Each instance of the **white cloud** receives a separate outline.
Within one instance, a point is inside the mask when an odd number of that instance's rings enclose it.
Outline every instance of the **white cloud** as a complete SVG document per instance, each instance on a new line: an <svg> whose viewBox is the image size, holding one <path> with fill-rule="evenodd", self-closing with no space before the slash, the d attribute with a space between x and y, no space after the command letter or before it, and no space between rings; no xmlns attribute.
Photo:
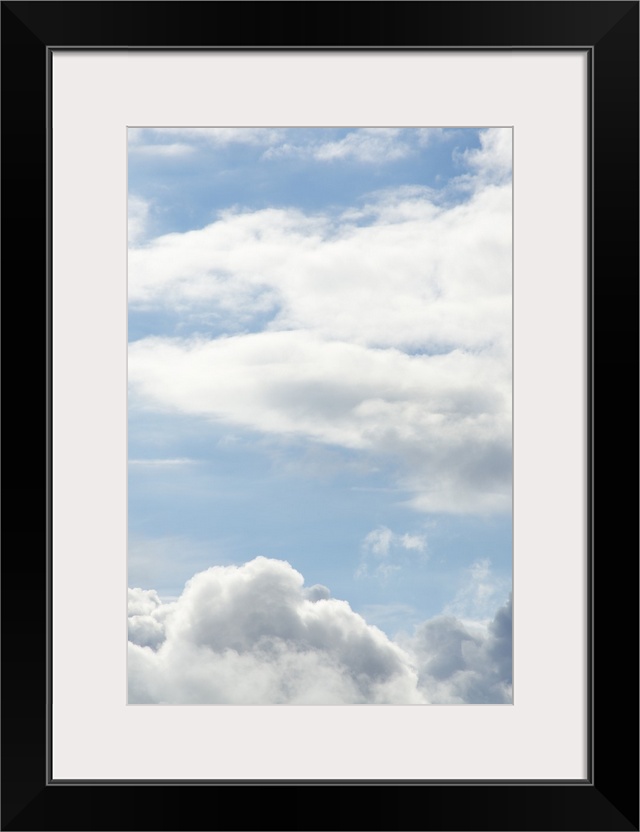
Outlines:
<svg viewBox="0 0 640 832"><path fill-rule="evenodd" d="M226 145L234 143L256 145L271 144L282 140L285 134L285 130L278 128L240 127L158 127L147 129L156 136L163 136L200 141L212 144Z"/></svg>
<svg viewBox="0 0 640 832"><path fill-rule="evenodd" d="M154 590L144 590L140 588L128 588L128 616L133 617L152 614L162 603L156 591Z"/></svg>
<svg viewBox="0 0 640 832"><path fill-rule="evenodd" d="M444 615L427 621L418 628L410 643L419 671L419 687L432 704L450 703L505 704L513 701L512 665L512 603L510 597L486 626L461 621L450 615Z"/></svg>
<svg viewBox="0 0 640 832"><path fill-rule="evenodd" d="M163 603L155 590L143 590L139 588L129 588L128 593L128 626L129 640L137 645L149 647L155 649L165 640L165 620L173 609L173 604Z"/></svg>
<svg viewBox="0 0 640 832"><path fill-rule="evenodd" d="M483 621L487 623L499 603L503 602L509 591L509 585L507 581L494 576L491 570L491 562L488 557L474 561L466 571L464 581L453 600L445 606L444 612L467 621Z"/></svg>
<svg viewBox="0 0 640 832"><path fill-rule="evenodd" d="M363 452L394 466L400 486L408 490L418 511L485 511L503 509L509 506L511 465L510 379L500 359L458 351L436 356L407 355L395 349L377 350L339 342L327 342L303 331L258 333L215 340L148 338L130 344L129 352L130 407L151 407L177 411L275 436L297 438Z"/></svg>
<svg viewBox="0 0 640 832"><path fill-rule="evenodd" d="M364 547L374 555L380 557L386 557L389 553L389 551L394 534L388 527L380 527L370 532L365 536Z"/></svg>
<svg viewBox="0 0 640 832"><path fill-rule="evenodd" d="M490 185L499 186L510 182L512 175L512 144L513 136L511 128L491 128L480 132L480 148L468 149L458 156L459 161L470 168L471 172L458 178L457 184L477 190Z"/></svg>
<svg viewBox="0 0 640 832"><path fill-rule="evenodd" d="M308 142L304 144L294 144L286 142L268 149L262 156L266 159L274 159L286 157L304 157L323 162L331 162L347 160L367 164L381 164L408 156L412 151L411 145L401 137L402 131L398 128L387 128L364 128L348 133L341 139L327 142Z"/></svg>
<svg viewBox="0 0 640 832"><path fill-rule="evenodd" d="M129 299L132 308L170 308L186 315L206 310L226 327L226 334L214 340L149 338L130 344L129 361L132 402L140 406L171 410L282 438L302 438L329 446L365 451L396 471L395 487L406 490L410 506L423 513L509 510L511 486L511 186L491 180L505 169L511 131L482 133L482 149L469 154L472 187L461 203L451 206L436 205L429 190L408 187L377 194L362 208L339 217L284 209L222 213L217 221L200 230L165 235L129 252ZM392 130L361 134L382 141L396 140ZM253 319L269 319L263 332L247 333Z"/></svg>
<svg viewBox="0 0 640 832"><path fill-rule="evenodd" d="M128 241L131 246L136 245L142 241L146 234L149 216L150 204L148 201L140 197L130 194L128 200Z"/></svg>
<svg viewBox="0 0 640 832"><path fill-rule="evenodd" d="M169 144L150 144L142 145L131 144L129 148L129 152L145 156L172 157L179 157L187 155L193 152L193 147L185 143L171 143Z"/></svg>
<svg viewBox="0 0 640 832"><path fill-rule="evenodd" d="M413 535L406 533L399 537L399 543L404 549L412 551L425 552L426 550L426 535Z"/></svg>
<svg viewBox="0 0 640 832"><path fill-rule="evenodd" d="M308 588L303 588L303 595L305 599L314 602L330 598L330 590L325 586L321 584L315 584Z"/></svg>
<svg viewBox="0 0 640 832"><path fill-rule="evenodd" d="M303 577L286 562L259 558L240 566L214 567L191 578L177 602L162 604L154 591L130 589L129 703L227 704L422 704L432 701L470 702L510 701L510 608L500 611L489 627L471 632L453 618L439 618L425 623L401 647L350 609L346 602L329 598L326 587L305 588Z"/></svg>
<svg viewBox="0 0 640 832"><path fill-rule="evenodd" d="M271 329L304 328L331 339L376 346L395 346L406 349L444 349L463 346L474 349L497 343L510 350L511 303L511 194L509 186L487 188L461 204L448 208L438 207L423 194L413 193L386 194L358 213L367 216L367 225L320 215L309 216L291 209L268 209L246 213L225 212L216 223L195 231L164 235L129 253L129 301L132 307L179 308L183 313L200 308L219 312L221 320L233 321L272 311Z"/></svg>
<svg viewBox="0 0 640 832"><path fill-rule="evenodd" d="M440 141L446 141L455 136L456 134L456 129L447 129L439 127L428 127L426 128L416 128L416 132L418 137L418 143L424 147Z"/></svg>
<svg viewBox="0 0 640 832"><path fill-rule="evenodd" d="M233 144L255 145L259 146L281 142L285 134L283 130L273 128L207 127L139 127L128 129L128 153L141 157L179 158L189 156L201 148L209 146L225 146Z"/></svg>
<svg viewBox="0 0 640 832"><path fill-rule="evenodd" d="M349 133L344 138L337 141L325 143L315 148L313 152L314 158L321 161L328 161L349 159L366 163L380 163L405 157L410 151L410 147L404 142L398 140L399 129L391 128L368 128Z"/></svg>
<svg viewBox="0 0 640 832"><path fill-rule="evenodd" d="M134 639L141 633L142 640L130 642L129 667L130 702L268 704L418 703L424 700L417 688L417 676L402 649L352 611L346 602L327 598L325 592L305 592L302 576L285 562L258 558L240 567L214 567L194 577L163 620L164 640L153 649L149 637L159 617L155 607L144 622L137 615Z"/></svg>
<svg viewBox="0 0 640 832"><path fill-rule="evenodd" d="M371 531L365 536L362 546L362 557L355 576L372 576L384 581L410 563L406 553L418 553L424 558L427 548L426 536L406 533L402 534L395 533L386 526L380 526Z"/></svg>
<svg viewBox="0 0 640 832"><path fill-rule="evenodd" d="M214 145L223 146L234 143L260 146L282 141L285 134L283 130L274 128L238 127L150 127L146 128L129 128L128 135L129 151L138 154L157 156L181 156L194 152L198 146Z"/></svg>

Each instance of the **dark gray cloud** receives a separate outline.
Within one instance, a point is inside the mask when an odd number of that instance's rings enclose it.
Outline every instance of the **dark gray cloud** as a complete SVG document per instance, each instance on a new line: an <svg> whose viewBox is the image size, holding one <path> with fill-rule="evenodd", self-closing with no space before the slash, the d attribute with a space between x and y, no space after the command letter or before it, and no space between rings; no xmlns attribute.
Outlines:
<svg viewBox="0 0 640 832"><path fill-rule="evenodd" d="M440 616L426 622L419 627L413 640L413 648L419 670L419 687L432 703L461 702L484 704L502 704L512 702L512 597L498 611L487 627L465 623L452 616Z"/></svg>

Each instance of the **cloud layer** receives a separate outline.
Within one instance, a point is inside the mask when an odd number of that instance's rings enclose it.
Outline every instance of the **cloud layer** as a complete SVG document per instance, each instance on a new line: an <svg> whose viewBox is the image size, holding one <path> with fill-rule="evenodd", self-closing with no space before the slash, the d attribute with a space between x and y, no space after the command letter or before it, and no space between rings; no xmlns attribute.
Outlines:
<svg viewBox="0 0 640 832"><path fill-rule="evenodd" d="M353 611L346 602L331 598L325 586L304 587L304 577L284 561L258 558L241 566L215 566L192 577L178 601L163 604L153 590L129 589L129 702L176 704L398 704L511 702L511 603L501 609L488 627L464 625L450 615L428 621L400 646Z"/></svg>
<svg viewBox="0 0 640 832"><path fill-rule="evenodd" d="M511 492L511 130L483 130L480 147L460 155L467 171L437 196L425 187L407 186L371 194L359 205L340 212L306 213L290 207L224 211L211 225L188 232L167 234L129 250L129 301L131 309L174 313L200 323L201 335L190 337L147 337L129 344L129 374L132 406L183 413L261 433L363 452L394 471L395 485L409 492L412 507L425 512L486 512L510 510ZM350 133L330 146L309 146L326 159L347 157L384 144L403 152L402 136L387 128ZM140 236L147 206L133 201L132 234ZM213 130L197 136L218 143L240 140L233 131ZM245 142L261 142L274 136L239 132ZM190 131L164 130L164 139L187 138Z"/></svg>
<svg viewBox="0 0 640 832"><path fill-rule="evenodd" d="M448 208L435 205L422 190L406 189L377 193L370 203L336 218L325 214L307 215L294 208L269 208L248 212L226 211L213 223L199 230L163 235L129 253L129 301L134 309L177 307L184 315L205 305L213 322L227 327L227 334L246 329L257 316L269 315L268 328L276 331L305 329L323 338L376 347L392 347L409 350L480 349L498 343L508 351L510 344L511 296L511 186L490 186L473 195L469 200Z"/></svg>
<svg viewBox="0 0 640 832"><path fill-rule="evenodd" d="M395 467L398 485L412 493L414 507L428 511L486 511L506 509L510 504L511 446L511 414L510 379L502 362L488 354L478 355L458 350L435 356L408 355L395 349L376 350L342 342L327 342L304 331L256 333L212 340L147 338L129 345L129 373L132 406L159 407L274 436L296 438L366 453L372 458Z"/></svg>
<svg viewBox="0 0 640 832"><path fill-rule="evenodd" d="M186 155L207 147L220 148L236 145L267 147L261 157L264 162L286 158L311 159L320 163L351 162L366 165L384 165L415 154L418 148L454 137L457 132L438 128L417 128L373 127L350 130L338 138L344 131L329 128L301 129L241 127L153 127L149 128L129 128L129 148L131 153L144 155L167 156Z"/></svg>

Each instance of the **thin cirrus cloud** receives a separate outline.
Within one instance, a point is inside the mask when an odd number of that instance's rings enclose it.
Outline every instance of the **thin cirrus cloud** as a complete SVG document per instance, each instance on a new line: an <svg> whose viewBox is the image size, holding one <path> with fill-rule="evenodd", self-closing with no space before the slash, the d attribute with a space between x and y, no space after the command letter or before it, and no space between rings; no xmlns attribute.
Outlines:
<svg viewBox="0 0 640 832"><path fill-rule="evenodd" d="M464 624L451 616L438 616L417 627L415 635L398 644L353 611L347 602L331 598L325 586L305 587L303 576L284 561L258 558L241 566L213 567L192 577L178 600L164 604L153 590L129 589L129 702L133 704L158 703L189 704L424 704L440 702L507 703L511 701L511 601L499 609L488 626Z"/></svg>

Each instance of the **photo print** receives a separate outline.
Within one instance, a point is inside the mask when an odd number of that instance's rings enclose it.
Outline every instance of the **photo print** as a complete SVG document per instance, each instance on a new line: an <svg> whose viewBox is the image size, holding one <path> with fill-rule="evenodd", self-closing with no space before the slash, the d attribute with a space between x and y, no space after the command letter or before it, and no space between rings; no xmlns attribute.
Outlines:
<svg viewBox="0 0 640 832"><path fill-rule="evenodd" d="M128 134L128 704L337 704L512 704L512 129L507 127L370 127L129 127Z"/></svg>

